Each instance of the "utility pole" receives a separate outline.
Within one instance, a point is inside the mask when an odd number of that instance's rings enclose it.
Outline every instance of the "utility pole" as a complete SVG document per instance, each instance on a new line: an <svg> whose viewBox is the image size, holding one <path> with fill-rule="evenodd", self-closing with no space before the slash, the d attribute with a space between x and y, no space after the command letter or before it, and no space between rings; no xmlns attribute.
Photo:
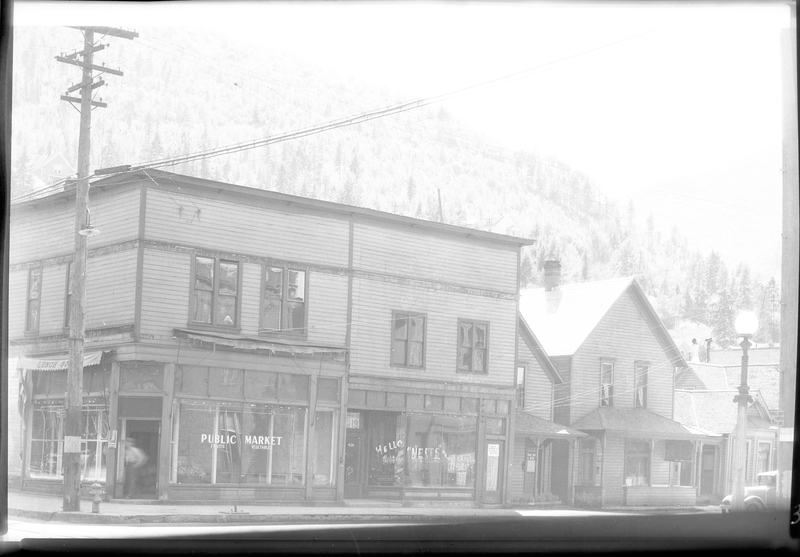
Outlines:
<svg viewBox="0 0 800 557"><path fill-rule="evenodd" d="M83 372L85 326L86 274L87 244L88 237L96 232L91 226L88 213L89 174L91 147L91 114L93 107L107 107L105 103L93 101L91 97L93 90L105 84L101 78L94 82L94 71L123 76L121 71L94 65L93 53L103 49L108 45L95 44L95 32L130 39L136 38L137 33L104 27L78 27L84 34L84 50L68 55L55 57L58 61L82 67L82 79L80 83L69 88L61 99L73 103L80 102L80 124L78 158L78 172L76 188L75 250L71 269L72 299L70 311L70 319L68 369L68 388L66 400L66 417L64 427L63 462L64 491L63 496L63 511L80 511L80 487L81 473L80 466L81 444ZM73 91L81 90L79 98L69 96Z"/></svg>

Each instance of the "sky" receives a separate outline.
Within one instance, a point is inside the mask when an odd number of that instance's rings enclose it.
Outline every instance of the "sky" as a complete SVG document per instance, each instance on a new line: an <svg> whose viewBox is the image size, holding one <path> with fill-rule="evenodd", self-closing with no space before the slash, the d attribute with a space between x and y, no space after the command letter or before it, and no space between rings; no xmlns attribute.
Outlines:
<svg viewBox="0 0 800 557"><path fill-rule="evenodd" d="M703 254L716 248L730 266L746 261L761 278L780 277L781 192L781 76L780 29L789 26L789 7L779 1L768 5L663 3L612 3L474 2L245 3L177 2L125 3L55 3L17 3L14 15L18 24L62 25L71 23L113 25L129 28L152 26L200 26L230 34L232 38L282 49L364 82L398 90L405 99L431 96L494 80L494 85L445 100L445 108L488 137L493 145L555 156L592 178L597 187L618 200L624 209L631 198L642 222L650 212L666 237L675 224Z"/></svg>

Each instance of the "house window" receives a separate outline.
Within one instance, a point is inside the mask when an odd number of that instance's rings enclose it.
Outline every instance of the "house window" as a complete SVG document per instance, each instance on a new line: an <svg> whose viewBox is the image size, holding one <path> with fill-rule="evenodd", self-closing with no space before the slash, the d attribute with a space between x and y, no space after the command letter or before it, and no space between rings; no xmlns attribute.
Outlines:
<svg viewBox="0 0 800 557"><path fill-rule="evenodd" d="M757 473L765 472L770 470L770 457L771 447L770 443L766 443L760 442L758 445L758 468Z"/></svg>
<svg viewBox="0 0 800 557"><path fill-rule="evenodd" d="M66 271L66 285L65 300L64 323L65 329L70 327L72 296L72 268L71 262L68 261Z"/></svg>
<svg viewBox="0 0 800 557"><path fill-rule="evenodd" d="M25 330L29 332L38 332L39 328L40 305L42 272L42 268L36 268L29 271L29 277L27 295L26 319Z"/></svg>
<svg viewBox="0 0 800 557"><path fill-rule="evenodd" d="M268 266L264 268L261 316L261 330L274 332L281 331L302 334L306 332L306 272L282 267Z"/></svg>
<svg viewBox="0 0 800 557"><path fill-rule="evenodd" d="M391 365L424 368L426 316L399 312L393 312L391 360Z"/></svg>
<svg viewBox="0 0 800 557"><path fill-rule="evenodd" d="M613 390L614 368L614 363L603 361L601 364L601 406L613 406Z"/></svg>
<svg viewBox="0 0 800 557"><path fill-rule="evenodd" d="M580 450L580 478L579 480L581 485L595 485L596 461L596 439L581 439Z"/></svg>
<svg viewBox="0 0 800 557"><path fill-rule="evenodd" d="M667 440L665 443L665 455L664 460L670 462L670 486L693 486L693 476L695 445L690 441L684 440L680 441L676 440Z"/></svg>
<svg viewBox="0 0 800 557"><path fill-rule="evenodd" d="M626 441L625 469L625 486L646 486L650 484L650 471L651 449L649 441L644 440L642 441Z"/></svg>
<svg viewBox="0 0 800 557"><path fill-rule="evenodd" d="M647 392L648 370L648 365L645 363L635 363L635 379L634 400L636 408L647 408Z"/></svg>
<svg viewBox="0 0 800 557"><path fill-rule="evenodd" d="M516 392L517 396L516 399L517 409L525 409L525 374L526 370L525 366L517 366L516 383Z"/></svg>
<svg viewBox="0 0 800 557"><path fill-rule="evenodd" d="M191 322L224 327L235 327L238 323L238 296L240 284L239 262L212 257L196 256L194 264L193 303L191 315Z"/></svg>
<svg viewBox="0 0 800 557"><path fill-rule="evenodd" d="M458 357L457 368L459 372L472 373L486 373L487 369L488 340L489 324L484 322L479 322L459 320L458 325L459 329L458 334Z"/></svg>

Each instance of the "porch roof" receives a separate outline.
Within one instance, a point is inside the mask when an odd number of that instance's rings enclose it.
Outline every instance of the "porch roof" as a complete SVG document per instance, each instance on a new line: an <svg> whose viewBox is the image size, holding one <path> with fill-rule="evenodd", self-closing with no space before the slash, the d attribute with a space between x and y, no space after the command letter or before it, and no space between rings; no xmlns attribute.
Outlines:
<svg viewBox="0 0 800 557"><path fill-rule="evenodd" d="M549 438L555 438L578 437L585 436L588 434L569 427L537 417L527 411L517 410L515 417L515 432L522 435Z"/></svg>
<svg viewBox="0 0 800 557"><path fill-rule="evenodd" d="M574 424L573 427L582 431L602 431L617 437L634 438L675 439L694 439L707 436L697 430L690 430L683 424L641 408L599 408Z"/></svg>

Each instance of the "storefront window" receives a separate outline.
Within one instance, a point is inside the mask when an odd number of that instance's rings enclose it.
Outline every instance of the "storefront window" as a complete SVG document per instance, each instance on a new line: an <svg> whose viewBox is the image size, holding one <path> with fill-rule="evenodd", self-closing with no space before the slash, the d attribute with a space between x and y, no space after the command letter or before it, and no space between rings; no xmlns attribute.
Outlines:
<svg viewBox="0 0 800 557"><path fill-rule="evenodd" d="M163 388L163 366L160 364L150 364L142 362L131 362L120 364L120 391L161 391Z"/></svg>
<svg viewBox="0 0 800 557"><path fill-rule="evenodd" d="M475 460L477 421L476 417L434 414L372 412L367 414L367 433L369 470L368 485L379 486L404 485L408 487L452 487L475 488Z"/></svg>
<svg viewBox="0 0 800 557"><path fill-rule="evenodd" d="M28 471L31 478L62 478L64 423L66 416L66 409L62 400L46 402L38 401L34 404L31 432L31 447ZM82 413L81 452L81 481L97 481L104 482L106 477L106 451L109 435L108 414L106 406L102 403L83 404Z"/></svg>
<svg viewBox="0 0 800 557"><path fill-rule="evenodd" d="M304 485L307 408L245 403L230 404L202 401L181 401L175 427L174 437L178 447L172 477L179 483L252 483L290 485Z"/></svg>

